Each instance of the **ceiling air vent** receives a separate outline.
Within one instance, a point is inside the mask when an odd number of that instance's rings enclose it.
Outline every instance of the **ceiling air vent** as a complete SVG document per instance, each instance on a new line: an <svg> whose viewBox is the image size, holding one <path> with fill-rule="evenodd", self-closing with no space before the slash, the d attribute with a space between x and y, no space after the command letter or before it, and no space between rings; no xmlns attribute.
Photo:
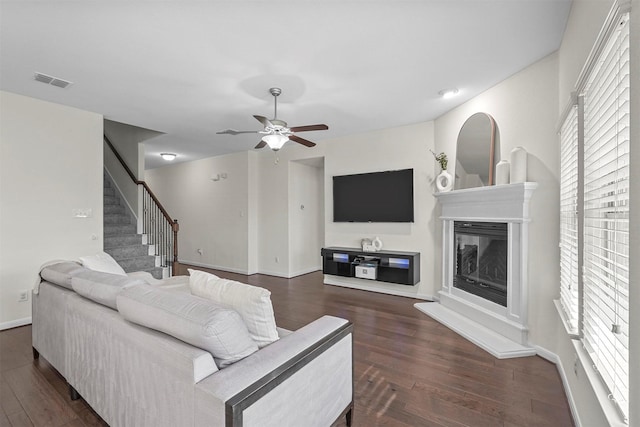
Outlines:
<svg viewBox="0 0 640 427"><path fill-rule="evenodd" d="M61 88L65 88L72 84L72 82L51 76L42 73L36 72L34 75L34 79L39 82L56 86Z"/></svg>

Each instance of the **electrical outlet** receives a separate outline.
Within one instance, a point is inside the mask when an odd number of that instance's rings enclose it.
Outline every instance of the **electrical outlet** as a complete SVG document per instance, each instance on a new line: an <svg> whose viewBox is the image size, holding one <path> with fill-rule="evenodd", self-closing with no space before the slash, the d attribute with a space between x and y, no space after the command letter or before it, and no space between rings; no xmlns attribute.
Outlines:
<svg viewBox="0 0 640 427"><path fill-rule="evenodd" d="M275 262L278 263L279 263L279 258L277 255L275 258Z"/></svg>
<svg viewBox="0 0 640 427"><path fill-rule="evenodd" d="M29 292L27 291L21 291L19 294L18 302L25 302L29 300Z"/></svg>
<svg viewBox="0 0 640 427"><path fill-rule="evenodd" d="M575 355L574 360L574 365L573 367L575 376L577 377L578 375L578 373L579 359L577 355Z"/></svg>

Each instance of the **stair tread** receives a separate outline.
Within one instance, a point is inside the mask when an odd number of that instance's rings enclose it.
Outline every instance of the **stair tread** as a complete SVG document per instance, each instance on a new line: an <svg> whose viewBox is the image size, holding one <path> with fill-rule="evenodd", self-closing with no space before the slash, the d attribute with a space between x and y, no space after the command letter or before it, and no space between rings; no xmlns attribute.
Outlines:
<svg viewBox="0 0 640 427"><path fill-rule="evenodd" d="M123 203L118 190L111 182L111 178L105 171L103 182L103 226L104 250L111 255L126 272L143 271L148 272L158 279L162 278L165 273L170 271L168 266L157 266L158 260L164 259L154 255L149 255L150 245L142 234L137 233L137 224Z"/></svg>

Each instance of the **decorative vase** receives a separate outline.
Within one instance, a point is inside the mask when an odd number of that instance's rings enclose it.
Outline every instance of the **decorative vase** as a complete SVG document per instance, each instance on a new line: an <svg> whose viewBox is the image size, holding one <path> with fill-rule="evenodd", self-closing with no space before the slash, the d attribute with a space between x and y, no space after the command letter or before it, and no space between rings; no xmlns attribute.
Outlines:
<svg viewBox="0 0 640 427"><path fill-rule="evenodd" d="M450 191L453 187L453 179L452 175L447 172L447 170L442 170L440 174L436 177L436 186L439 192L446 192Z"/></svg>
<svg viewBox="0 0 640 427"><path fill-rule="evenodd" d="M373 240L372 243L376 251L380 251L381 250L383 246L382 242L379 237L376 236Z"/></svg>
<svg viewBox="0 0 640 427"><path fill-rule="evenodd" d="M502 185L510 183L510 165L509 161L505 160L501 160L496 166L496 185Z"/></svg>
<svg viewBox="0 0 640 427"><path fill-rule="evenodd" d="M516 147L511 151L510 156L511 165L510 178L510 183L522 183L527 181L527 151L522 147Z"/></svg>

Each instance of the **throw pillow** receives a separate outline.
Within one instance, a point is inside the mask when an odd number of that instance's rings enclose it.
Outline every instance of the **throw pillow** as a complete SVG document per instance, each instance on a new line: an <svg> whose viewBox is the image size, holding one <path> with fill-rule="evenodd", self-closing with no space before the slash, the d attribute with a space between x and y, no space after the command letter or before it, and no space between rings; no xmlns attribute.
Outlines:
<svg viewBox="0 0 640 427"><path fill-rule="evenodd" d="M242 316L252 338L261 348L275 341L279 338L277 330L273 308L270 298L271 292L266 289L230 280L224 279L208 273L190 269L189 286L193 294L207 299L235 310Z"/></svg>
<svg viewBox="0 0 640 427"><path fill-rule="evenodd" d="M79 258L83 266L91 270L114 274L122 275L126 275L126 273L120 265L108 254L104 252L100 252L90 256L84 256Z"/></svg>
<svg viewBox="0 0 640 427"><path fill-rule="evenodd" d="M125 288L117 297L117 307L122 316L128 321L163 332L194 346L210 352L220 369L246 357L258 350L256 343L252 340L239 314L234 311L188 293L169 291L145 284Z"/></svg>

